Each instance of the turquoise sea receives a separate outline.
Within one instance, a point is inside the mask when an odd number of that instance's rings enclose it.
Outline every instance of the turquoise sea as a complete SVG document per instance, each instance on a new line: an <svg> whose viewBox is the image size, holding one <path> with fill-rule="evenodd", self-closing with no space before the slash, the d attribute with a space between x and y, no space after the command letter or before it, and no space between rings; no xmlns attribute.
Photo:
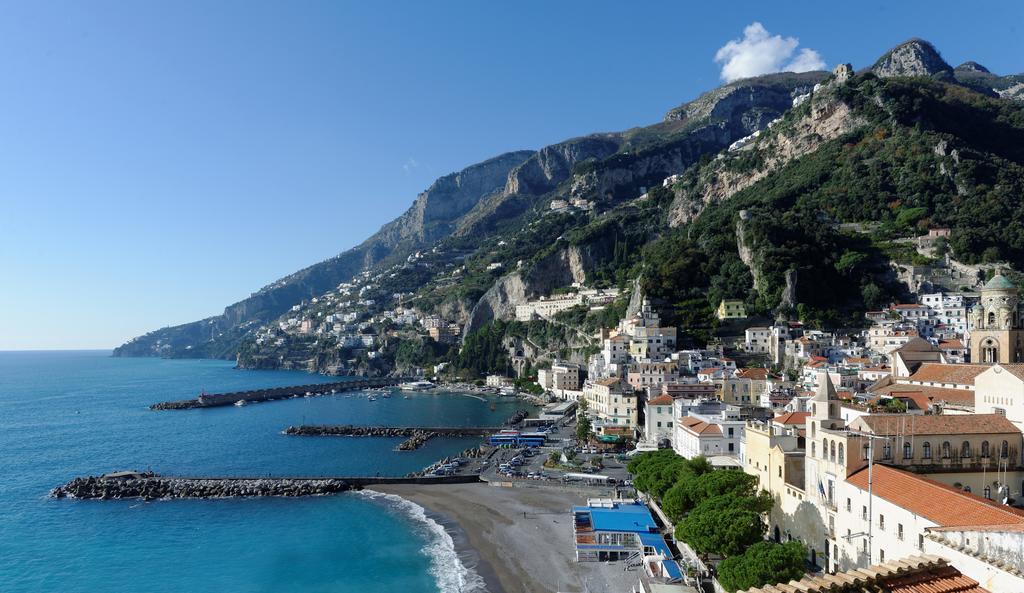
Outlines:
<svg viewBox="0 0 1024 593"><path fill-rule="evenodd" d="M48 490L76 476L125 469L148 469L170 475L402 475L477 443L476 439L434 439L417 452L393 452L397 438L292 438L279 433L288 425L302 423L445 425L499 424L521 404L500 400L493 412L488 401L461 394L423 394L368 400L365 394L336 395L203 410L153 412L146 408L152 402L193 397L201 390L213 392L331 380L327 377L288 371L241 371L224 361L111 358L108 351L0 352L0 590L8 593L93 592L365 592L450 593L480 589L480 578L460 561L449 536L420 507L393 497L354 492L329 497L156 501L81 501L48 499Z"/></svg>

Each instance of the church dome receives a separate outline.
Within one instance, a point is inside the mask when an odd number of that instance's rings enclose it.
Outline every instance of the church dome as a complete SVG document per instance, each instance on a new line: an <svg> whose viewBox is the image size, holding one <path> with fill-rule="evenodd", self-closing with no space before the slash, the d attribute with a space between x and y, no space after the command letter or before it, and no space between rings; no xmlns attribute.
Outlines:
<svg viewBox="0 0 1024 593"><path fill-rule="evenodd" d="M983 290L1016 290L1017 288L1011 281L1001 274L997 274L985 284Z"/></svg>

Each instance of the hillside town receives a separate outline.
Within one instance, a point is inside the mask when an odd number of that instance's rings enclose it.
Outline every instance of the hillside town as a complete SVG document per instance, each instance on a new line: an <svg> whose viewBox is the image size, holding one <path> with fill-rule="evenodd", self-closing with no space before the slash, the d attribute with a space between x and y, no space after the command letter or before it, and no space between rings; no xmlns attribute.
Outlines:
<svg viewBox="0 0 1024 593"><path fill-rule="evenodd" d="M868 315L872 326L858 333L813 331L793 322L742 328L742 336L713 348L690 350L677 349L676 328L664 327L648 300L616 327L600 330L601 349L585 365L559 362L538 374L538 381L553 398L579 402L598 442L636 442L635 452L670 450L684 459L704 458L714 469L739 471L756 477L758 487L770 495L772 504L765 516L768 538L775 542L801 541L815 570L841 578L850 571L915 558L917 568L937 558L992 591L1024 591L1024 568L1019 551L1024 545L1024 329L1018 287L997 272L975 292L922 294L917 303L897 304ZM743 320L742 303L723 302L717 313L724 319Z"/></svg>

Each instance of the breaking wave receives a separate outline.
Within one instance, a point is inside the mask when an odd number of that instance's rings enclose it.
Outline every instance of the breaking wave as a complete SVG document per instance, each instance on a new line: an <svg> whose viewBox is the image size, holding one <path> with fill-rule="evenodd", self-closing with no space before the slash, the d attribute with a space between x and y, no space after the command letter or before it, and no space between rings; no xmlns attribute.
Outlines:
<svg viewBox="0 0 1024 593"><path fill-rule="evenodd" d="M356 493L371 500L385 503L389 508L398 512L414 522L428 537L428 542L423 550L430 560L430 573L435 579L441 593L485 593L487 589L483 579L472 567L467 567L460 556L453 539L444 527L428 515L423 507L397 495L387 494L369 490L363 490Z"/></svg>

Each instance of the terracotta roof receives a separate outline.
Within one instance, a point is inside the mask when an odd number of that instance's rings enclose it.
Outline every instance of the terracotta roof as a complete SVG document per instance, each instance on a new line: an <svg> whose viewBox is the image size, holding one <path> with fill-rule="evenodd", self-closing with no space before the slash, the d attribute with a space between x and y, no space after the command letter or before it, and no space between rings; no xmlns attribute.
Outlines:
<svg viewBox="0 0 1024 593"><path fill-rule="evenodd" d="M1004 416L999 414L969 414L904 416L900 415L881 414L879 415L867 415L857 418L854 422L863 422L873 433L894 435L900 433L909 436L973 434L998 434L1015 433L1019 436L1021 431Z"/></svg>
<svg viewBox="0 0 1024 593"><path fill-rule="evenodd" d="M921 393L931 401L973 406L975 401L975 394L972 390L915 385L899 384L885 386L876 390L875 393L894 395L905 393Z"/></svg>
<svg viewBox="0 0 1024 593"><path fill-rule="evenodd" d="M929 408L933 398L928 397L923 391L900 391L898 392L892 393L892 397L899 399L907 399L914 403L914 408L927 411ZM911 409L910 405L907 409Z"/></svg>
<svg viewBox="0 0 1024 593"><path fill-rule="evenodd" d="M873 494L940 526L1024 524L1024 511L999 504L995 502L915 474L876 463L873 468L872 485ZM866 467L850 475L845 481L863 490L867 491L868 473Z"/></svg>
<svg viewBox="0 0 1024 593"><path fill-rule="evenodd" d="M683 429L698 435L706 434L713 435L721 435L722 433L721 428L717 425L708 423L703 421L699 421L688 425L684 424Z"/></svg>
<svg viewBox="0 0 1024 593"><path fill-rule="evenodd" d="M671 405L674 401L672 397L666 394L662 394L652 399L647 402L648 405Z"/></svg>
<svg viewBox="0 0 1024 593"><path fill-rule="evenodd" d="M961 349L966 348L960 339L953 339L951 340L943 340L939 342L940 349Z"/></svg>
<svg viewBox="0 0 1024 593"><path fill-rule="evenodd" d="M712 367L714 368L709 368L703 369L697 373L698 375L703 374L711 374L724 370L720 367Z"/></svg>
<svg viewBox="0 0 1024 593"><path fill-rule="evenodd" d="M769 374L768 368L754 368L745 368L740 370L736 373L736 377L740 378L756 380L766 380Z"/></svg>
<svg viewBox="0 0 1024 593"><path fill-rule="evenodd" d="M791 412L775 417L773 420L774 423L785 425L802 425L806 423L806 419L810 416L810 412Z"/></svg>
<svg viewBox="0 0 1024 593"><path fill-rule="evenodd" d="M919 555L849 571L803 578L799 581L748 589L745 593L829 593L870 591L876 593L990 593L974 580L962 574L945 559L932 555Z"/></svg>
<svg viewBox="0 0 1024 593"><path fill-rule="evenodd" d="M613 377L609 378L599 379L594 382L595 384L607 387L611 387L616 385L620 383L621 379Z"/></svg>
<svg viewBox="0 0 1024 593"><path fill-rule="evenodd" d="M684 427L688 427L702 422L704 422L692 416L688 416L683 418L679 421L679 424Z"/></svg>
<svg viewBox="0 0 1024 593"><path fill-rule="evenodd" d="M952 364L930 363L926 362L921 364L917 371L910 376L911 381L955 384L964 385L973 385L976 376L988 369L991 365L977 364Z"/></svg>
<svg viewBox="0 0 1024 593"><path fill-rule="evenodd" d="M1018 363L1013 364L1000 364L999 366L1008 371L1015 376L1019 378L1024 379L1024 364Z"/></svg>

